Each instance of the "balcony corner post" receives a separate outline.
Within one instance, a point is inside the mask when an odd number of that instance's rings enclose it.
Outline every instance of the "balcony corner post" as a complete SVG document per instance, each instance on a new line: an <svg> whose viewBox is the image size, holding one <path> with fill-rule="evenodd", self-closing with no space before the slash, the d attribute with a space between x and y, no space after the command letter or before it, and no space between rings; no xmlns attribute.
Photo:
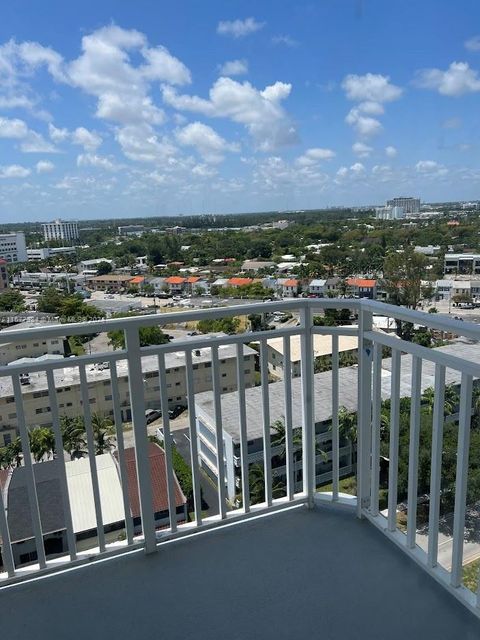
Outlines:
<svg viewBox="0 0 480 640"><path fill-rule="evenodd" d="M315 464L315 441L314 412L314 369L313 346L313 336L312 331L313 319L311 306L307 303L303 305L300 311L300 319L302 328L301 341L301 373L302 407L303 473L303 491L307 497L307 507L311 510L314 506L315 482L316 471Z"/></svg>
<svg viewBox="0 0 480 640"><path fill-rule="evenodd" d="M367 309L360 302L359 316L358 369L358 399L357 428L357 517L362 518L364 509L370 507L371 468L372 424L372 376L373 346L372 342L364 337L365 332L372 331L372 312Z"/></svg>
<svg viewBox="0 0 480 640"><path fill-rule="evenodd" d="M143 532L145 553L149 554L157 551L153 505L150 464L148 453L148 443L146 422L143 378L139 332L138 326L130 324L125 327L125 337L129 375L128 379L132 420L135 446L135 456L142 527Z"/></svg>

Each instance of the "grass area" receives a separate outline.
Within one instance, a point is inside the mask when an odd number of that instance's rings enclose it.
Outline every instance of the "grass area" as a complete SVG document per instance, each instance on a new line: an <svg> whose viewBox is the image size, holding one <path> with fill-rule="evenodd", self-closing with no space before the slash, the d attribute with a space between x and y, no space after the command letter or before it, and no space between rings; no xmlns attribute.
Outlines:
<svg viewBox="0 0 480 640"><path fill-rule="evenodd" d="M80 343L78 337L76 336L69 336L68 338L68 342L70 350L72 355L80 356L85 354L85 350L84 346Z"/></svg>
<svg viewBox="0 0 480 640"><path fill-rule="evenodd" d="M463 583L465 587L466 587L475 593L477 591L478 583L478 577L480 566L480 559L472 562L468 564L463 567Z"/></svg>
<svg viewBox="0 0 480 640"><path fill-rule="evenodd" d="M356 476L350 476L345 478L340 479L339 484L339 492L348 494L356 496L357 492ZM333 492L333 483L329 483L329 484L317 487L317 491L322 492Z"/></svg>

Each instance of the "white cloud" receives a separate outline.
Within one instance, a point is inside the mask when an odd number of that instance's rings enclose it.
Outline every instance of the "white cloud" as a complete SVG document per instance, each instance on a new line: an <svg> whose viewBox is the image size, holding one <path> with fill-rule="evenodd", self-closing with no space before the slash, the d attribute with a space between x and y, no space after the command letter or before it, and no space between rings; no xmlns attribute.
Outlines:
<svg viewBox="0 0 480 640"><path fill-rule="evenodd" d="M352 151L357 155L362 158L366 157L365 158L370 156L370 154L373 150L373 148L361 142L357 142L352 145Z"/></svg>
<svg viewBox="0 0 480 640"><path fill-rule="evenodd" d="M228 151L235 152L239 152L239 145L234 143L229 143L210 127L197 121L189 124L176 132L176 137L179 143L184 146L193 146L200 154L206 162L214 164L222 161L224 157L224 153Z"/></svg>
<svg viewBox="0 0 480 640"><path fill-rule="evenodd" d="M217 33L221 35L228 35L237 38L244 37L261 29L265 26L265 22L257 22L252 16L243 20L237 19L233 21L222 21L218 23L217 29Z"/></svg>
<svg viewBox="0 0 480 640"><path fill-rule="evenodd" d="M446 72L436 68L421 70L417 72L414 82L417 86L421 88L437 90L440 94L448 96L458 96L468 93L480 91L480 81L477 71L470 68L469 64L465 62L452 62Z"/></svg>
<svg viewBox="0 0 480 640"><path fill-rule="evenodd" d="M385 155L386 153L387 157L392 158L396 157L397 153L397 149L394 146L390 145L386 147L385 148Z"/></svg>
<svg viewBox="0 0 480 640"><path fill-rule="evenodd" d="M346 76L341 84L348 99L360 102L357 106L353 107L347 115L345 121L354 128L358 135L366 138L377 134L383 129L380 121L372 116L382 115L384 111L383 103L391 102L400 98L403 92L401 88L391 83L389 76L368 73L363 76L352 74Z"/></svg>
<svg viewBox="0 0 480 640"><path fill-rule="evenodd" d="M77 160L77 166L82 167L93 167L109 171L116 171L118 168L118 166L108 158L103 156L100 156L96 154L88 153L78 155Z"/></svg>
<svg viewBox="0 0 480 640"><path fill-rule="evenodd" d="M477 35L470 38L465 41L464 45L466 49L473 52L480 51L480 35Z"/></svg>
<svg viewBox="0 0 480 640"><path fill-rule="evenodd" d="M58 151L51 143L44 139L42 135L36 132L29 130L27 135L20 144L20 148L22 152L27 153L57 153Z"/></svg>
<svg viewBox="0 0 480 640"><path fill-rule="evenodd" d="M118 129L115 135L116 140L120 145L125 156L132 160L143 162L160 162L165 160L176 153L176 149L167 138L160 138L151 126L144 123L145 124L130 125Z"/></svg>
<svg viewBox="0 0 480 640"><path fill-rule="evenodd" d="M271 40L273 44L278 45L284 45L292 48L298 46L298 42L292 38L288 35L279 35L278 36L274 36Z"/></svg>
<svg viewBox="0 0 480 640"><path fill-rule="evenodd" d="M214 84L209 92L209 100L197 96L179 95L172 87L162 86L164 102L175 109L198 112L211 117L224 117L244 125L254 140L257 148L266 151L297 141L297 134L295 128L288 117L280 102L290 94L292 85L278 82L266 87L263 91L259 91L248 82L240 83L230 78L221 77Z"/></svg>
<svg viewBox="0 0 480 640"><path fill-rule="evenodd" d="M29 176L31 172L30 169L24 167L19 165L14 164L7 166L0 166L0 178L23 178Z"/></svg>
<svg viewBox="0 0 480 640"><path fill-rule="evenodd" d="M342 87L345 91L348 99L355 101L362 101L383 103L393 101L399 99L403 92L401 88L391 83L389 76L385 76L378 74L367 73L363 76L352 74L346 76L342 83Z"/></svg>
<svg viewBox="0 0 480 640"><path fill-rule="evenodd" d="M297 166L304 167L312 166L318 163L319 161L332 159L336 155L334 151L326 148L310 148L301 156L296 159L295 162Z"/></svg>
<svg viewBox="0 0 480 640"><path fill-rule="evenodd" d="M55 167L53 163L49 161L40 161L36 163L35 167L38 174L48 173L54 170Z"/></svg>
<svg viewBox="0 0 480 640"><path fill-rule="evenodd" d="M423 174L430 174L439 176L447 173L448 171L444 166L440 164L435 161L429 160L421 160L416 163L415 168L418 173Z"/></svg>
<svg viewBox="0 0 480 640"><path fill-rule="evenodd" d="M158 46L152 48L144 47L141 54L146 58L147 64L141 67L142 74L146 78L175 85L191 84L191 74L188 68L178 59L170 54L168 50L162 46Z"/></svg>
<svg viewBox="0 0 480 640"><path fill-rule="evenodd" d="M351 171L355 174L360 174L365 172L365 167L362 163L356 162L358 163L354 163L350 168L350 172Z"/></svg>
<svg viewBox="0 0 480 640"><path fill-rule="evenodd" d="M369 116L362 115L359 108L355 107L350 110L345 119L345 121L353 127L360 136L365 137L369 137L378 134L383 128L380 122L376 119Z"/></svg>
<svg viewBox="0 0 480 640"><path fill-rule="evenodd" d="M46 66L50 74L58 81L64 81L65 77L63 69L63 60L62 56L52 49L41 45L35 42L24 42L18 45L18 55L22 61L33 69L35 69L41 66Z"/></svg>
<svg viewBox="0 0 480 640"><path fill-rule="evenodd" d="M205 164L198 164L193 167L192 172L195 175L202 178L208 178L213 177L218 174L217 170L210 166Z"/></svg>
<svg viewBox="0 0 480 640"><path fill-rule="evenodd" d="M23 120L17 119L0 118L0 138L20 139L25 138L28 134L28 128L26 124Z"/></svg>
<svg viewBox="0 0 480 640"><path fill-rule="evenodd" d="M219 69L220 75L224 76L228 76L243 75L248 73L248 62L244 59L238 59L236 60L228 61L223 64Z"/></svg>
<svg viewBox="0 0 480 640"><path fill-rule="evenodd" d="M62 142L68 138L70 134L66 128L59 128L55 127L52 123L49 123L49 135L52 141L56 143Z"/></svg>
<svg viewBox="0 0 480 640"><path fill-rule="evenodd" d="M71 135L72 143L78 145L83 146L86 151L94 151L100 146L103 141L101 137L97 133L90 131L83 127L78 127L73 131Z"/></svg>
<svg viewBox="0 0 480 640"><path fill-rule="evenodd" d="M461 127L462 126L462 122L461 118L457 117L453 117L448 119L447 119L442 123L442 127L446 129L457 129Z"/></svg>

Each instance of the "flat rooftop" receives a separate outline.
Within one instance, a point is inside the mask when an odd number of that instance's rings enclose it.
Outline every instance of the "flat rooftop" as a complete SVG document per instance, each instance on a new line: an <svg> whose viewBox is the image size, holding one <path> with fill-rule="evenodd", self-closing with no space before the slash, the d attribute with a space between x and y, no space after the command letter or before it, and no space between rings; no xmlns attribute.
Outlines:
<svg viewBox="0 0 480 640"><path fill-rule="evenodd" d="M314 357L318 357L326 355L331 355L332 351L332 336L315 334L313 338ZM339 353L358 349L358 336L338 336L338 345ZM301 361L301 340L300 335L290 337L291 361L296 362ZM267 345L282 355L284 355L284 341L283 337L268 339ZM349 328L355 328L350 325Z"/></svg>
<svg viewBox="0 0 480 640"><path fill-rule="evenodd" d="M332 398L331 371L314 374L314 419L317 424L331 419L332 411ZM263 437L262 394L261 386L245 390L247 422L247 434L249 439ZM339 404L350 411L357 411L357 390L358 366L339 368ZM239 442L239 409L237 392L222 394L221 400L223 429L232 436L235 442ZM480 344L466 341L459 341L436 350L451 354L469 361L480 363ZM271 423L285 416L285 404L284 381L269 384L270 417ZM292 378L292 406L293 428L301 427L302 415L301 377ZM411 355L402 355L401 363L400 396L405 397L411 396L411 382L412 360ZM214 416L213 393L208 391L196 395L196 405L199 416L207 418L212 425ZM391 387L391 358L382 360L382 399L390 399ZM422 391L434 386L435 364L424 360L422 364L422 374L421 385ZM458 371L446 369L446 384L459 384L461 375Z"/></svg>
<svg viewBox="0 0 480 640"><path fill-rule="evenodd" d="M52 640L62 628L71 640L106 638L126 638L147 639L161 637L177 640L193 637L199 640L282 640L323 638L327 640L403 640L407 638L429 640L479 640L480 621L475 617L372 525L352 514L319 507L311 511L299 507L160 546L158 553L146 557L141 551L0 590L3 610L16 614L2 616L2 635L10 640Z"/></svg>

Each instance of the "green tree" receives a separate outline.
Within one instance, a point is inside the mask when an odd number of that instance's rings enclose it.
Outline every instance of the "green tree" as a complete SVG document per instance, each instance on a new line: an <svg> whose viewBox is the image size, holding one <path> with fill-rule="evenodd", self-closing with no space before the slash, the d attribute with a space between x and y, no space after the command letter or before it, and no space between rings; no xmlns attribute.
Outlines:
<svg viewBox="0 0 480 640"><path fill-rule="evenodd" d="M101 261L97 266L97 274L100 275L106 275L112 272L113 269L111 263L110 263L106 261Z"/></svg>
<svg viewBox="0 0 480 640"><path fill-rule="evenodd" d="M222 319L211 320L202 320L197 323L197 329L202 333L222 332L228 334L232 334L236 333L240 325L240 318L220 318Z"/></svg>
<svg viewBox="0 0 480 640"><path fill-rule="evenodd" d="M95 455L100 455L108 452L115 447L114 427L112 421L108 418L103 416L99 413L93 413L91 418L95 445Z"/></svg>
<svg viewBox="0 0 480 640"><path fill-rule="evenodd" d="M46 313L51 313L57 315L61 315L62 311L62 306L65 296L61 293L53 286L50 286L45 288L38 298L37 305L37 310Z"/></svg>
<svg viewBox="0 0 480 640"><path fill-rule="evenodd" d="M36 462L40 462L46 457L48 459L52 457L55 451L55 436L52 428L48 427L36 427L29 431L30 450Z"/></svg>
<svg viewBox="0 0 480 640"><path fill-rule="evenodd" d="M151 327L141 327L139 330L139 334L140 346L160 345L169 342L169 337L157 326L153 326ZM110 343L114 349L125 349L125 335L122 329L109 331L107 335Z"/></svg>
<svg viewBox="0 0 480 640"><path fill-rule="evenodd" d="M25 299L23 295L17 290L13 289L8 289L0 294L0 311L5 312L13 311L14 312L21 312L25 310Z"/></svg>
<svg viewBox="0 0 480 640"><path fill-rule="evenodd" d="M84 422L82 417L71 418L67 416L62 416L60 420L60 425L64 450L70 455L71 460L82 457L86 450L86 438Z"/></svg>
<svg viewBox="0 0 480 640"><path fill-rule="evenodd" d="M249 482L250 498L251 504L257 504L265 501L265 479L264 466L258 462L254 464L250 465L249 474ZM282 497L285 495L285 486L273 469L272 472L272 498L274 499Z"/></svg>

